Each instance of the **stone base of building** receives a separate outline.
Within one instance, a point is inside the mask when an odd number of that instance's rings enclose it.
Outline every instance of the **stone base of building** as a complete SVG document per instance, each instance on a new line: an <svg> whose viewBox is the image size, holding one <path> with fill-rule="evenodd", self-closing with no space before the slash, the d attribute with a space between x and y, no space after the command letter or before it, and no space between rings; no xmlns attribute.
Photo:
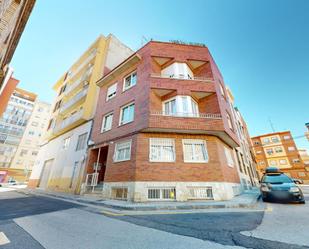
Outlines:
<svg viewBox="0 0 309 249"><path fill-rule="evenodd" d="M104 182L103 197L109 199L121 199L136 202L163 201L179 201L202 200L213 200L217 201L228 200L241 193L242 189L240 183L218 182Z"/></svg>

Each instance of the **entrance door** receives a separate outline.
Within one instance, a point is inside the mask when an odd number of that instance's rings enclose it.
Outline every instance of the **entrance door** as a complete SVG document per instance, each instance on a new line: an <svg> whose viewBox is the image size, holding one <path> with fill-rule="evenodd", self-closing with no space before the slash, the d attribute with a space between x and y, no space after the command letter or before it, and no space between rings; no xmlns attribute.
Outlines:
<svg viewBox="0 0 309 249"><path fill-rule="evenodd" d="M47 186L50 175L51 169L53 163L53 159L50 160L46 161L45 161L42 171L40 179L39 187L45 189Z"/></svg>

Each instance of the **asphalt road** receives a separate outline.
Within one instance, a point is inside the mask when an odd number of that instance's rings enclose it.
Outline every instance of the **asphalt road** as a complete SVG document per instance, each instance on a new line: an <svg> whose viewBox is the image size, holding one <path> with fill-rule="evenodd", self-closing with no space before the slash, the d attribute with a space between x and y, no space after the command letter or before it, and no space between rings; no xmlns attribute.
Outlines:
<svg viewBox="0 0 309 249"><path fill-rule="evenodd" d="M222 210L215 212L172 214L107 216L101 214L96 210L72 203L46 197L26 195L13 191L0 193L0 235L2 231L11 242L0 247L2 249L68 249L72 248L77 249L145 249L174 249L221 249L230 248L283 249L287 248L291 249L308 248L309 218L309 199L307 194L307 205L278 204L272 203L268 204L265 212L261 210L240 210L232 212Z"/></svg>

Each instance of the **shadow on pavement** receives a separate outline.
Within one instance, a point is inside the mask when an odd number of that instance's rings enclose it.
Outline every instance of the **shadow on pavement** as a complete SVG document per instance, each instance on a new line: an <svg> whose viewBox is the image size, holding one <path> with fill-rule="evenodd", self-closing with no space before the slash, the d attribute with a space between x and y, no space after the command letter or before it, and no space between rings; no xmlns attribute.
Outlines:
<svg viewBox="0 0 309 249"><path fill-rule="evenodd" d="M76 207L80 207L80 205L59 200L48 198L46 197L30 196L28 197L11 198L5 199L0 199L0 220L14 219L15 218L51 212L68 209Z"/></svg>

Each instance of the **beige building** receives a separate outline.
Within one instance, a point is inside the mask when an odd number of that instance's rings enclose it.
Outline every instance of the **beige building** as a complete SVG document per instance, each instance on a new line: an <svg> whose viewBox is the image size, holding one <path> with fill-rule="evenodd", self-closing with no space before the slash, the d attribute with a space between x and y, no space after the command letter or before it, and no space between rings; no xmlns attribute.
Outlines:
<svg viewBox="0 0 309 249"><path fill-rule="evenodd" d="M37 95L31 92L16 88L10 98L7 106L2 116L0 116L0 182L4 182L10 179L14 179L18 181L26 181L35 160L35 158L39 149L39 141L44 130L46 130L50 108L48 104L37 101Z"/></svg>
<svg viewBox="0 0 309 249"><path fill-rule="evenodd" d="M49 118L50 112L50 104L40 101L36 101L31 115L21 140L11 164L11 168L24 170L25 175L29 176L36 159L42 140L42 136L46 130Z"/></svg>
<svg viewBox="0 0 309 249"><path fill-rule="evenodd" d="M88 48L70 68L66 70L60 78L55 84L53 88L57 95L53 103L53 107L46 133L44 137L44 144L41 148L29 181L28 187L34 187L47 188L56 191L75 192L79 192L80 184L85 173L85 165L87 154L88 142L92 126L92 120L94 116L99 92L99 88L96 84L97 80L115 67L126 58L134 52L127 47L114 36L110 34L107 36L100 35Z"/></svg>
<svg viewBox="0 0 309 249"><path fill-rule="evenodd" d="M305 165L307 170L309 171L309 155L306 149L300 149L298 150L300 155L300 156L302 159Z"/></svg>

